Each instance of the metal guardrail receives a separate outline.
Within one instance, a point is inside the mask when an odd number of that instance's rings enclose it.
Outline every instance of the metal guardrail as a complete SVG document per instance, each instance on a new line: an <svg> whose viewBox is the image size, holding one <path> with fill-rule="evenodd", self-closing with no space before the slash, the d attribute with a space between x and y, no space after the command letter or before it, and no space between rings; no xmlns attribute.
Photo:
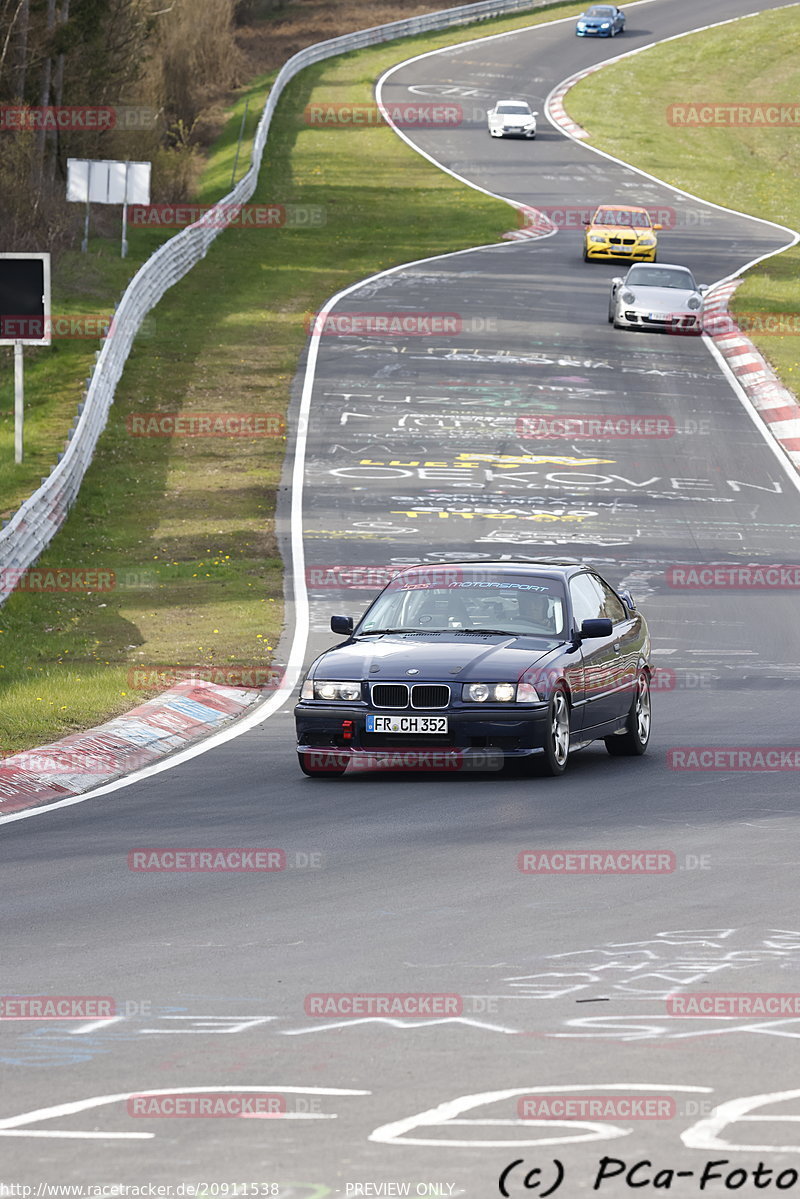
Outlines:
<svg viewBox="0 0 800 1199"><path fill-rule="evenodd" d="M181 279L205 254L212 241L225 227L225 212L212 213L169 239L142 265L126 289L115 312L113 324L99 354L83 400L70 433L68 445L48 477L5 524L0 533L0 604L8 597L21 573L35 562L63 524L74 501L107 420L117 386L133 342L143 320L170 287ZM213 207L225 207L230 221L235 217L229 207L246 202L255 191L263 153L274 111L285 87L305 67L337 55L395 39L542 7L553 0L484 0L480 2L393 22L320 42L297 53L283 65L270 92L256 132L249 169L236 186Z"/></svg>

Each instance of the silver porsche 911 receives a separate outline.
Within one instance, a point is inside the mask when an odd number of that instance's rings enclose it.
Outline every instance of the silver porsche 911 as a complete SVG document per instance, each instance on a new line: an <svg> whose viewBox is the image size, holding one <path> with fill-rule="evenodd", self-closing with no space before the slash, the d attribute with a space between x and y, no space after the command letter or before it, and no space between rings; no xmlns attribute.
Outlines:
<svg viewBox="0 0 800 1199"><path fill-rule="evenodd" d="M491 136L496 137L514 136L534 139L536 135L536 119L537 113L531 110L527 102L519 100L506 100L496 102L495 106L487 114L488 129Z"/></svg>
<svg viewBox="0 0 800 1199"><path fill-rule="evenodd" d="M607 320L617 328L635 328L653 331L663 331L700 335L703 331L702 315L704 294L708 289L706 285L698 285L689 269L680 265L639 263L632 265L625 276L612 278Z"/></svg>

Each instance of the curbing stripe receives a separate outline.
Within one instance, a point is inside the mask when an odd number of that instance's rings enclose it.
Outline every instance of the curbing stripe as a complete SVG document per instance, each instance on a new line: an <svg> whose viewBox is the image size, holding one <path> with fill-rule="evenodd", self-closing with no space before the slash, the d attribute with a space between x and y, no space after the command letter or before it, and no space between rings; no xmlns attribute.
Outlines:
<svg viewBox="0 0 800 1199"><path fill-rule="evenodd" d="M262 697L261 691L186 680L119 717L81 733L73 734L50 745L12 755L0 761L0 815L15 813L79 795L157 761L233 721Z"/></svg>

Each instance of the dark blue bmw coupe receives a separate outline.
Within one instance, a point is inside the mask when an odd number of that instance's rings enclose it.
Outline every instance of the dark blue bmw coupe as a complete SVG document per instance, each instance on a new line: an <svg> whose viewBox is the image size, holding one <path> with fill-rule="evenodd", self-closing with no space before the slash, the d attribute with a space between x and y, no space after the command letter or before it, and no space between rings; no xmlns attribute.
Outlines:
<svg viewBox="0 0 800 1199"><path fill-rule="evenodd" d="M379 762L381 753L411 749L430 765L457 759L469 770L470 758L492 753L501 759L531 759L544 774L561 775L571 752L601 738L612 755L642 755L650 738L650 641L647 624L628 592L617 593L593 570L578 562L539 560L418 566L403 570L382 590L355 627L351 616L332 616L331 629L347 639L321 654L309 667L295 711L300 767L309 775L340 775L366 757Z"/></svg>

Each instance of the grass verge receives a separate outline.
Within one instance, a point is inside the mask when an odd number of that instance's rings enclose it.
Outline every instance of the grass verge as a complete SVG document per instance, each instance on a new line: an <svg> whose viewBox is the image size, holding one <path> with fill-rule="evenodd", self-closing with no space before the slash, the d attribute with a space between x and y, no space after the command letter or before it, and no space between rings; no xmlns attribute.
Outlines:
<svg viewBox="0 0 800 1199"><path fill-rule="evenodd" d="M319 226L225 231L200 264L167 294L152 315L146 339L136 339L108 424L71 516L36 568L113 571L113 589L55 592L17 590L0 611L0 754L28 748L124 711L164 685L157 668L267 666L282 625L282 568L273 534L276 489L284 453L285 438L131 437L128 419L153 413L285 415L293 376L307 338L303 317L345 285L396 263L491 242L514 224L509 207L465 187L423 160L386 127L311 128L302 119L308 103L372 103L374 81L386 68L419 52L580 12L581 5L560 4L509 19L411 39L339 57L309 69L291 83L279 105L253 203L276 202L323 210L327 223ZM198 201L206 203L228 190L244 95L207 163ZM144 258L163 237L142 229L132 237L132 260ZM271 77L251 82L247 91L263 98Z"/></svg>
<svg viewBox="0 0 800 1199"><path fill-rule="evenodd" d="M784 104L797 114L796 98L800 87L800 9L790 8L768 12L656 46L619 63L608 66L577 84L565 97L568 113L590 133L590 144L617 156L623 146L625 160L687 191L714 202L797 229L800 225L800 193L796 187L800 164L800 142L796 127L711 124L693 127L669 122L672 106L733 105L753 108ZM796 395L800 389L800 247L795 247L751 270L737 290L730 310L740 317L741 326ZM632 101L636 109L636 121L629 119Z"/></svg>

